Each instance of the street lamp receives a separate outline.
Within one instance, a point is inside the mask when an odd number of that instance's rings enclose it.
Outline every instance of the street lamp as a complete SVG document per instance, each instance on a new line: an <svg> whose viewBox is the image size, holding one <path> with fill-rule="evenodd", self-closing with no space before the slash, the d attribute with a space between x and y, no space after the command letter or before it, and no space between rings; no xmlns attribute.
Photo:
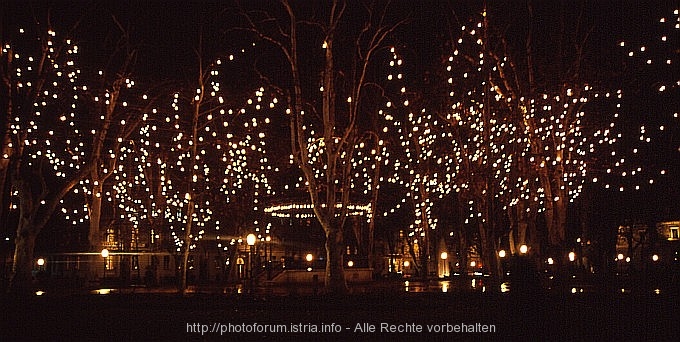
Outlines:
<svg viewBox="0 0 680 342"><path fill-rule="evenodd" d="M440 253L441 265L441 271L442 271L440 276L443 277L448 277L449 275L449 271L447 262L448 254L447 252L442 252Z"/></svg>
<svg viewBox="0 0 680 342"><path fill-rule="evenodd" d="M570 262L574 262L576 257L575 253L572 251L573 252L569 252L568 257L570 261Z"/></svg>
<svg viewBox="0 0 680 342"><path fill-rule="evenodd" d="M109 253L108 249L105 248L101 250L101 256L103 257L104 261L104 272L103 276L104 280L106 278L107 264L107 258L109 257Z"/></svg>
<svg viewBox="0 0 680 342"><path fill-rule="evenodd" d="M311 264L313 260L313 255L310 253L308 253L305 258L305 259L309 265L308 266L307 271L311 271L312 269Z"/></svg>
<svg viewBox="0 0 680 342"><path fill-rule="evenodd" d="M253 246L255 243L257 238L256 237L253 233L249 234L248 234L246 238L246 241L249 246Z"/></svg>
<svg viewBox="0 0 680 342"><path fill-rule="evenodd" d="M252 267L253 269L252 260L252 253L253 245L254 247L256 240L256 236L252 233L247 235L246 240L247 244L249 247L248 262L249 272L248 277L249 275L249 290L252 291L253 280Z"/></svg>
<svg viewBox="0 0 680 342"><path fill-rule="evenodd" d="M526 254L528 251L528 246L524 244L521 245L519 250L521 254Z"/></svg>
<svg viewBox="0 0 680 342"><path fill-rule="evenodd" d="M41 274L42 273L45 271L45 259L43 258L38 258L40 259L37 259L38 270Z"/></svg>
<svg viewBox="0 0 680 342"><path fill-rule="evenodd" d="M502 249L498 251L498 257L502 260L498 261L500 262L500 268L501 272L500 277L502 279L505 277L506 273L506 263L505 259L507 255L506 256L506 251L503 249Z"/></svg>

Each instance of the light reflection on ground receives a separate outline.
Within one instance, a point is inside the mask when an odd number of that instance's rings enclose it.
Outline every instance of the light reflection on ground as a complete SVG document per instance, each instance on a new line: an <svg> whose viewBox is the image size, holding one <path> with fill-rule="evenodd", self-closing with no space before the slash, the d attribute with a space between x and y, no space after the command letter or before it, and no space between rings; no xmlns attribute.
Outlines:
<svg viewBox="0 0 680 342"><path fill-rule="evenodd" d="M104 288L100 289L97 289L93 290L90 292L91 294L106 295L116 292L116 289Z"/></svg>

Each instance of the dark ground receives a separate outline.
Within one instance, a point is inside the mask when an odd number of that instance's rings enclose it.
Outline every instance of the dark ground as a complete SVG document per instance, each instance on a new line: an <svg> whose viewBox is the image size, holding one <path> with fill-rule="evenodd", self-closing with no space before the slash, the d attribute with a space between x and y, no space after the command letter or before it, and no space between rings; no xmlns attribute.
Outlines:
<svg viewBox="0 0 680 342"><path fill-rule="evenodd" d="M143 340L384 340L385 336L378 335L380 323L399 324L419 324L426 330L426 324L492 324L496 326L496 333L391 333L386 337L392 340L567 340L620 341L635 340L680 341L680 319L677 296L619 294L606 296L589 293L519 297L503 294L475 293L420 293L357 294L342 298L309 295L265 296L210 294L193 294L182 298L174 294L142 293L95 295L48 296L22 298L2 297L2 322L0 341L81 340L104 341ZM288 330L293 325L310 330L312 324L320 330L320 323L341 325L343 333L227 333L210 332L215 324L285 324ZM354 332L356 325L365 323L376 324L376 333ZM209 330L201 336L202 323Z"/></svg>

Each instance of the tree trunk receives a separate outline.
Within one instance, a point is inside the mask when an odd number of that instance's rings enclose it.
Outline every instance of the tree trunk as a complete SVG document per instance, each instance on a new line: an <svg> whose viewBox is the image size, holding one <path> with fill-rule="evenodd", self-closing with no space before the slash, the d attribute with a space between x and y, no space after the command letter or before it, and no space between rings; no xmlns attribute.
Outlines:
<svg viewBox="0 0 680 342"><path fill-rule="evenodd" d="M527 225L527 229L528 237L527 241L530 245L533 254L538 256L542 256L544 237L545 236L539 233L537 225L538 202L532 200L529 204L529 211L525 217L525 221Z"/></svg>
<svg viewBox="0 0 680 342"><path fill-rule="evenodd" d="M516 254L516 250L520 246L528 243L527 239L528 223L530 216L526 211L526 207L522 201L520 201L517 206L517 229L518 227L517 236L517 240L515 244L511 247L512 251L512 254Z"/></svg>
<svg viewBox="0 0 680 342"><path fill-rule="evenodd" d="M412 239L410 238L406 238L406 242L408 246L409 253L413 261L413 267L415 271L416 276L422 276L422 268L421 264L420 251L418 250L416 254L415 245Z"/></svg>
<svg viewBox="0 0 680 342"><path fill-rule="evenodd" d="M184 241L180 277L178 285L178 292L182 295L186 295L187 285L187 278L189 254L191 250L193 217L195 209L196 191L194 188L194 182L193 178L197 163L198 147L199 138L198 137L198 121L201 114L201 106L203 102L205 89L205 83L202 60L199 58L198 65L199 63L198 82L197 80L199 96L193 102L193 108L191 130L191 140L190 155L189 176L191 177L185 197L187 201L186 224L185 222Z"/></svg>
<svg viewBox="0 0 680 342"><path fill-rule="evenodd" d="M24 295L30 294L32 287L32 273L34 260L34 252L35 242L39 229L33 226L30 219L23 218L20 220L15 241L15 249L13 261L13 273L10 282L10 292L15 294Z"/></svg>
<svg viewBox="0 0 680 342"><path fill-rule="evenodd" d="M376 267L375 254L375 236L374 238L375 230L375 224L374 224L376 216L374 212L371 218L371 222L369 222L368 232L367 253L367 257L368 267L373 269L374 275L378 267ZM375 210L376 206L372 206L373 210Z"/></svg>
<svg viewBox="0 0 680 342"><path fill-rule="evenodd" d="M481 244L481 257L483 268L489 271L489 276L487 285L487 289L492 292L500 292L500 262L497 251L496 230L494 215L494 206L492 193L490 190L491 187L487 182L484 186L483 198L479 201L481 212L484 212L484 222L479 222L479 228Z"/></svg>
<svg viewBox="0 0 680 342"><path fill-rule="evenodd" d="M9 175L10 159L9 157L12 153L10 146L11 140L9 134L5 133L2 139L2 148L0 151L0 222L7 222L9 211L9 202L11 190L11 184ZM9 125L5 128L9 131Z"/></svg>
<svg viewBox="0 0 680 342"><path fill-rule="evenodd" d="M566 228L567 208L566 193L562 193L558 201L555 201L554 206L555 214L554 221L554 235L552 239L551 244L555 244L557 246L563 246L566 240Z"/></svg>
<svg viewBox="0 0 680 342"><path fill-rule="evenodd" d="M102 185L96 183L92 190L91 202L88 208L89 221L88 242L88 252L100 252L104 246L103 245L100 224L102 201L101 196L97 196L94 194L101 194L102 189ZM94 280L96 277L96 272L97 268L95 265L99 264L101 257L99 254L88 257L90 262L85 263L85 277L89 280Z"/></svg>
<svg viewBox="0 0 680 342"><path fill-rule="evenodd" d="M9 212L9 205L11 190L11 186L8 175L9 173L8 166L9 168L9 159L5 159L0 155L0 222L8 222ZM5 153L2 151L0 151L0 154Z"/></svg>
<svg viewBox="0 0 680 342"><path fill-rule="evenodd" d="M558 227L555 226L555 202L553 199L553 194L551 181L548 175L548 170L544 167L539 170L540 178L544 190L545 198L545 209L544 214L547 233L549 250L558 245L558 235L557 231Z"/></svg>
<svg viewBox="0 0 680 342"><path fill-rule="evenodd" d="M373 268L375 273L377 269L375 258L375 223L378 216L378 205L377 207L380 186L378 185L380 179L381 153L380 145L378 145L377 154L377 159L375 165L375 171L372 184L372 190L370 206L372 211L368 228L368 252L367 250L368 267ZM379 274L373 273L377 276Z"/></svg>
<svg viewBox="0 0 680 342"><path fill-rule="evenodd" d="M11 190L10 171L10 157L13 155L11 131L11 118L13 117L12 88L8 70L0 68L3 72L2 83L0 83L1 94L0 97L0 106L3 110L3 115L0 119L1 126L0 131L2 138L0 148L0 222L7 222L7 218L9 213L9 202ZM11 60L11 51L8 56Z"/></svg>
<svg viewBox="0 0 680 342"><path fill-rule="evenodd" d="M418 183L419 197L421 202L420 205L420 218L424 235L419 237L419 244L421 247L420 252L422 263L423 277L424 281L428 279L430 270L429 266L433 250L433 245L432 241L429 216L427 210L429 195L422 180ZM416 145L416 149L418 149L418 145ZM417 155L421 155L419 151ZM435 262L437 257L435 256Z"/></svg>
<svg viewBox="0 0 680 342"><path fill-rule="evenodd" d="M487 222L486 224L479 224L480 236L482 246L481 251L481 258L483 262L483 268L489 271L488 283L485 284L488 291L493 292L499 292L500 288L501 270L499 257L497 251L497 245L494 232L493 225Z"/></svg>
<svg viewBox="0 0 680 342"><path fill-rule="evenodd" d="M421 267L421 276L423 280L427 280L429 275L429 269L428 265L429 261L429 256L428 235L427 231L424 236L419 237L418 242L419 240L419 256Z"/></svg>
<svg viewBox="0 0 680 342"><path fill-rule="evenodd" d="M467 270L468 264L468 249L469 251L467 232L465 226L462 222L465 214L465 211L463 207L463 201L459 193L455 202L456 204L457 217L456 222L459 229L457 233L458 241L458 264L457 271L460 272L460 280L459 284L461 289L466 289L468 285L468 274Z"/></svg>
<svg viewBox="0 0 680 342"><path fill-rule="evenodd" d="M89 247L90 251L97 252L102 246L101 234L100 221L101 216L102 200L101 196L93 195L88 214L90 219L89 223L88 240ZM94 186L92 190L93 194L101 193L102 189L101 183Z"/></svg>
<svg viewBox="0 0 680 342"><path fill-rule="evenodd" d="M186 294L187 288L187 276L188 262L190 251L191 242L192 220L194 209L194 205L193 198L189 200L187 210L187 221L185 227L184 238L184 242L182 256L182 260L178 291L182 295Z"/></svg>
<svg viewBox="0 0 680 342"><path fill-rule="evenodd" d="M461 229L458 234L458 238L459 248L458 246L459 254L459 269L463 278L467 277L468 253L468 249L469 247L467 241L467 235L464 228L461 227Z"/></svg>
<svg viewBox="0 0 680 342"><path fill-rule="evenodd" d="M331 225L332 224L324 224L323 226L326 237L326 266L324 283L326 291L331 294L341 295L349 292L345 278L343 257L344 245L343 233L342 229Z"/></svg>
<svg viewBox="0 0 680 342"><path fill-rule="evenodd" d="M360 221L355 217L350 219L353 233L354 233L358 251L359 254L363 256L367 255L367 249L366 242L364 239L364 231Z"/></svg>

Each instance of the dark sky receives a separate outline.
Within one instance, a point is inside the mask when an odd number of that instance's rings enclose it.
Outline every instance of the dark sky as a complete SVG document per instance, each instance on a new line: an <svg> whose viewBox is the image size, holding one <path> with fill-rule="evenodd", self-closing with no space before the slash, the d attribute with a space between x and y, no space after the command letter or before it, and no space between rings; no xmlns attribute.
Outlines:
<svg viewBox="0 0 680 342"><path fill-rule="evenodd" d="M48 7L52 10L52 23L66 30L74 21L81 20L78 36L83 44L99 45L116 32L111 16L115 15L124 27L129 28L132 42L141 45L142 63L149 73L171 77L183 72L178 66L182 66L195 59L198 38L203 31L206 51L226 40L215 28L229 27L232 17L224 13L230 1L136 1L132 0L114 1L26 1L10 0L2 5L7 7L3 15L3 21L10 23L28 20L33 13L42 18ZM582 19L583 27L594 26L591 40L595 48L607 47L604 39L608 40L619 34L643 37L649 34L644 18L656 18L674 3L669 0L659 0L650 2L624 1L591 1L584 5L570 1L535 1L534 8L536 20L537 41L550 42L548 32L559 30L560 12L575 15L576 10L582 6L585 10ZM454 29L466 22L470 12L478 12L479 1L429 1L413 2L408 1L396 2L397 13L411 12L414 20L402 30L402 36L412 38L409 43L412 50L417 51L421 59L429 59L426 55L436 50L440 38L448 36L449 23ZM489 1L491 17L512 36L522 37L526 30L526 1ZM454 11L457 16L446 19L441 15ZM519 40L516 45L523 46Z"/></svg>

